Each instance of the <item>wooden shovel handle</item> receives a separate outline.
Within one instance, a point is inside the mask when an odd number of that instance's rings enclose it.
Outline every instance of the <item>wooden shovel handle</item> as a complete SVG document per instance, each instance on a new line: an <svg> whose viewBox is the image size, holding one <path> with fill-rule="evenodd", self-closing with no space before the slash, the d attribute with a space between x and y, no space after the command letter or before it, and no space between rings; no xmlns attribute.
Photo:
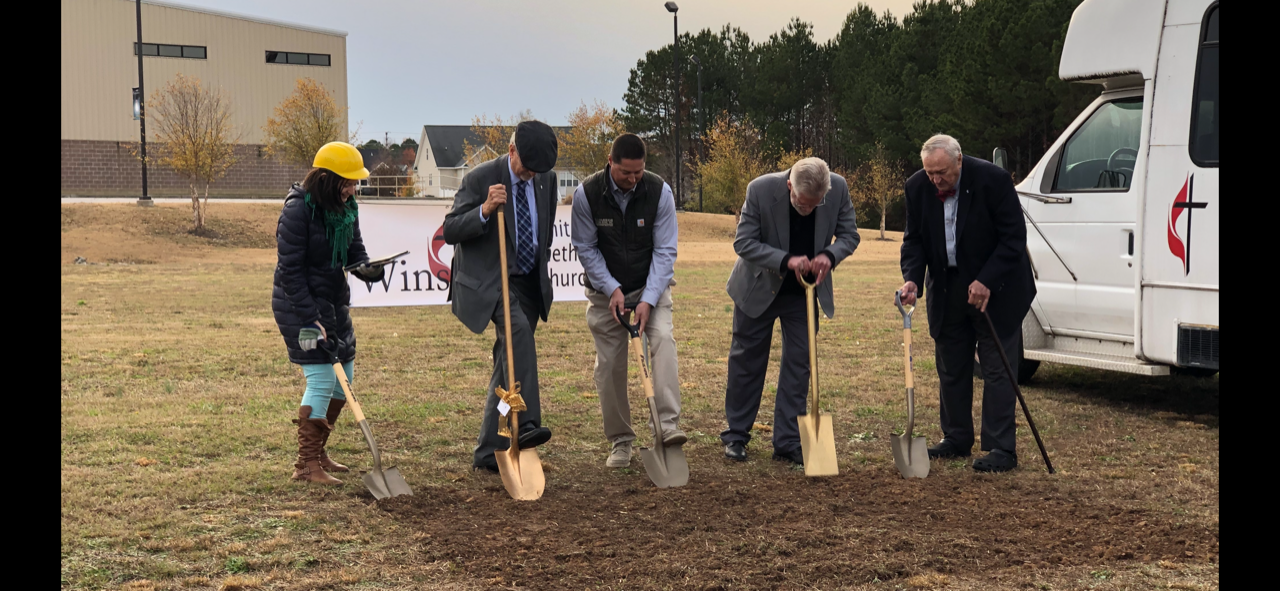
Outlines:
<svg viewBox="0 0 1280 591"><path fill-rule="evenodd" d="M333 370L337 379L343 390L347 400L351 407L355 419L357 423L364 421L365 419L362 409L350 386L344 369L340 363L335 362L333 365Z"/></svg>
<svg viewBox="0 0 1280 591"><path fill-rule="evenodd" d="M816 355L816 319L815 296L815 284L806 282L802 278L801 283L805 286L806 300L806 309L810 371L810 384L809 409L808 414L814 417L815 425L820 421L819 394L819 385Z"/></svg>
<svg viewBox="0 0 1280 591"><path fill-rule="evenodd" d="M639 366L643 385L647 400L654 398L654 390L651 376L649 368L644 358L642 350L643 346L640 337L633 337L630 341L630 347L633 352Z"/></svg>
<svg viewBox="0 0 1280 591"><path fill-rule="evenodd" d="M497 212L497 223L499 235L499 243L501 270L502 303L503 307L507 372L507 392L514 392L514 362L511 326L510 297L504 211L500 208ZM510 437L510 450L518 453L518 412L512 409L508 414Z"/></svg>
<svg viewBox="0 0 1280 591"><path fill-rule="evenodd" d="M903 348L906 382L906 388L914 388L913 371L912 338L911 328L903 328Z"/></svg>

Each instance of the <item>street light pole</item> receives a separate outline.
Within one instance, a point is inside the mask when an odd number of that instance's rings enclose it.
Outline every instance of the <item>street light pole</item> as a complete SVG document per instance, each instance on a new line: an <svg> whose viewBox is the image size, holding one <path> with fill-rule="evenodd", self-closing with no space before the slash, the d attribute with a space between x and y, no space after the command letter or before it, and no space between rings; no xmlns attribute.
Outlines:
<svg viewBox="0 0 1280 591"><path fill-rule="evenodd" d="M668 1L664 6L673 16L674 43L673 48L673 85L674 89L673 100L675 151L675 172L676 200L679 204L683 196L681 178L680 125L680 79L679 58L678 7L675 2Z"/></svg>
<svg viewBox="0 0 1280 591"><path fill-rule="evenodd" d="M699 146L704 148L705 136L704 114L702 100L702 66L700 58L696 55L691 55L691 58L697 66L697 98L698 120L698 137L704 143ZM700 175L698 181L699 203L699 212L703 212L703 183Z"/></svg>
<svg viewBox="0 0 1280 591"><path fill-rule="evenodd" d="M145 123L145 89L143 79L143 48L141 0L135 0L136 9L137 41L136 49L138 65L138 94L140 133L142 195L137 202L139 206L150 206L154 203L149 195L148 186L147 153Z"/></svg>

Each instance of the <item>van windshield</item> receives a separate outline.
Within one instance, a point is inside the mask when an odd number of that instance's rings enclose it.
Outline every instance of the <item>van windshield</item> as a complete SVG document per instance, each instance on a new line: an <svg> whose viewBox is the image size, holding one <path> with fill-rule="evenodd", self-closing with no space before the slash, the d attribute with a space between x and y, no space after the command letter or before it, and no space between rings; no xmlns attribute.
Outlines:
<svg viewBox="0 0 1280 591"><path fill-rule="evenodd" d="M1127 191L1131 184L1139 146L1143 103L1140 97L1104 103L1076 131L1065 145L1054 183L1054 192L1092 191Z"/></svg>

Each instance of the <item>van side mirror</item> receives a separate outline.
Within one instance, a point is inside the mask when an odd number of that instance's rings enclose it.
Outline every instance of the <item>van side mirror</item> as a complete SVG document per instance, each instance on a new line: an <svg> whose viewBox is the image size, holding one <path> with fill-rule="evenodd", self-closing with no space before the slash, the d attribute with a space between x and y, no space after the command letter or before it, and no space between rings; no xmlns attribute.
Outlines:
<svg viewBox="0 0 1280 591"><path fill-rule="evenodd" d="M1007 172L1010 172L1007 149L996 147L993 152L992 161L994 164Z"/></svg>

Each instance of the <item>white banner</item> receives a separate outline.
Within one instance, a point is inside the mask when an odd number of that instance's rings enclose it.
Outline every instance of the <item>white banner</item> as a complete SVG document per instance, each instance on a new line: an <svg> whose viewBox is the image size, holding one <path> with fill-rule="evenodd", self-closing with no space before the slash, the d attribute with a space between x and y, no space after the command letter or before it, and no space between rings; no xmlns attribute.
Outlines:
<svg viewBox="0 0 1280 591"><path fill-rule="evenodd" d="M443 235L444 218L450 206L418 203L390 204L380 203L364 204L360 206L359 224L366 249L371 258L377 258L408 250L410 254L386 266L383 281L367 284L353 275L349 276L352 307L447 305L453 247L445 243ZM585 301L583 269L570 240L571 206L559 206L556 210L549 266L555 301Z"/></svg>

